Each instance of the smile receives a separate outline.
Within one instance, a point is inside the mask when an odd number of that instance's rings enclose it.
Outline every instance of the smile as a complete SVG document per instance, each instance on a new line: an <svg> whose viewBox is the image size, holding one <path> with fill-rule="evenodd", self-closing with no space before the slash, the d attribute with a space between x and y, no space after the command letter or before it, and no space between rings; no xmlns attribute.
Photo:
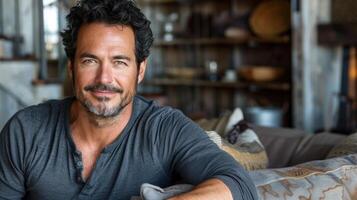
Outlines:
<svg viewBox="0 0 357 200"><path fill-rule="evenodd" d="M112 97L117 94L117 92L106 90L92 90L94 91L90 91L93 96L97 99L102 101L102 100L106 99L104 100L108 100Z"/></svg>
<svg viewBox="0 0 357 200"><path fill-rule="evenodd" d="M89 85L84 88L85 91L89 92L96 98L100 100L101 100L104 98L108 100L109 100L109 98L115 95L117 94L115 93L121 93L122 91L122 90L116 87L111 85L99 84L94 85L93 83L93 85Z"/></svg>

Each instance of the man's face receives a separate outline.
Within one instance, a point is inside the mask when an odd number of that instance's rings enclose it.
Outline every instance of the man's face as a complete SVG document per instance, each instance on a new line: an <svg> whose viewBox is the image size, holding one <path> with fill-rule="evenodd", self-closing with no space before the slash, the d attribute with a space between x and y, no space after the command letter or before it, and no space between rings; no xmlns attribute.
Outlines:
<svg viewBox="0 0 357 200"><path fill-rule="evenodd" d="M77 45L74 62L69 64L70 75L73 75L75 95L81 104L91 113L99 117L105 118L117 116L121 110L131 103L136 92L136 85L143 79L146 66L146 60L140 64L138 69L135 56L135 38L133 30L129 26L115 25L110 25L103 23L89 23L81 26L78 34Z"/></svg>

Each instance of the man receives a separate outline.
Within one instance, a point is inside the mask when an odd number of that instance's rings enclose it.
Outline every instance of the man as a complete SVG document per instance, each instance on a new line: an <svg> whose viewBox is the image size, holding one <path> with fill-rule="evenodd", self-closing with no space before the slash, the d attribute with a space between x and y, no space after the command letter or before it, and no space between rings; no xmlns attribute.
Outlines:
<svg viewBox="0 0 357 200"><path fill-rule="evenodd" d="M150 48L153 41L150 23L131 0L84 0L72 8L67 18L68 24L67 29L62 34L66 52L69 59L68 70L73 82L75 97L51 101L19 111L6 125L0 134L0 199L128 199L139 194L142 183L149 183L162 187L166 187L181 182L196 185L192 191L171 198L174 199L256 199L256 191L249 177L238 163L212 143L201 129L179 111L166 107L160 107L151 101L135 95L137 85L143 80Z"/></svg>

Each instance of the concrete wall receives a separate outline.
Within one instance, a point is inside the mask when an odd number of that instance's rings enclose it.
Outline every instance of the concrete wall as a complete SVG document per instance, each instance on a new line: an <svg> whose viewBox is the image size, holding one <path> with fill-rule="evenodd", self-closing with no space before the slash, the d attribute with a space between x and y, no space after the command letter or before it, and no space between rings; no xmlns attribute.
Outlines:
<svg viewBox="0 0 357 200"><path fill-rule="evenodd" d="M328 128L331 118L336 114L336 109L331 108L331 103L335 93L339 92L340 84L340 78L342 59L342 52L340 48L329 48L318 46L317 41L317 24L331 22L331 2L326 0L311 0L307 1L301 1L301 11L293 13L293 85L293 99L294 127L302 129L308 132L312 132L323 129Z"/></svg>
<svg viewBox="0 0 357 200"><path fill-rule="evenodd" d="M19 51L20 55L33 55L35 52L36 46L35 48L37 34L34 25L35 15L35 11L34 9L36 0L19 0L19 14L16 13L16 7L15 0L7 1L9 0L0 0L2 5L1 15L2 19L2 33L9 36L13 36L17 34L17 30L18 32L23 37L23 41L20 46ZM19 20L18 31L16 25L16 16Z"/></svg>
<svg viewBox="0 0 357 200"><path fill-rule="evenodd" d="M38 63L31 61L2 61L0 64L0 130L8 119L16 112L20 109L24 107L40 103L50 99L57 99L62 98L62 85L58 84L34 85L32 84L32 80L36 77L38 68Z"/></svg>

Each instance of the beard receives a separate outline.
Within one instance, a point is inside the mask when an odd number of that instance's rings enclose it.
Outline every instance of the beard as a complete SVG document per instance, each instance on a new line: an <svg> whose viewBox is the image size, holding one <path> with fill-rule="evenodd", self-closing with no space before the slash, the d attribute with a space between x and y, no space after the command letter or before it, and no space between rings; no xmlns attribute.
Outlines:
<svg viewBox="0 0 357 200"><path fill-rule="evenodd" d="M89 92L98 90L114 92L118 93L120 100L111 106L110 103L110 99L107 97L94 97L98 102L92 102L89 98L85 97L84 92L80 91L76 92L75 95L78 100L82 106L86 108L87 112L93 115L97 118L107 119L112 118L118 116L121 112L133 99L136 93L136 84L133 90L129 90L128 92L124 92L124 90L117 87L111 85L98 83L99 84L92 84L85 87L84 88L85 91Z"/></svg>

